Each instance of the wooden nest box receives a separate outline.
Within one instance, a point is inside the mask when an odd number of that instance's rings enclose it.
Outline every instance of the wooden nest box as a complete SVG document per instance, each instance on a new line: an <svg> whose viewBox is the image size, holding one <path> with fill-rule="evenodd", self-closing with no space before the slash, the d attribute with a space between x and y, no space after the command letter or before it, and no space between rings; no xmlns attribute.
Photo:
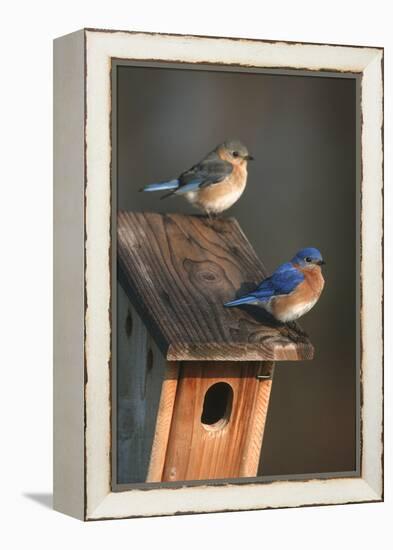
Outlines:
<svg viewBox="0 0 393 550"><path fill-rule="evenodd" d="M313 348L305 335L299 331L274 324L259 316L257 308L226 308L222 305L240 293L245 293L267 276L264 268L236 221L232 219L218 219L210 226L205 218L185 215L120 212L118 218L118 277L117 322L117 477L118 483L172 481L249 477L255 477L257 473L272 382L274 361L312 359Z"/></svg>

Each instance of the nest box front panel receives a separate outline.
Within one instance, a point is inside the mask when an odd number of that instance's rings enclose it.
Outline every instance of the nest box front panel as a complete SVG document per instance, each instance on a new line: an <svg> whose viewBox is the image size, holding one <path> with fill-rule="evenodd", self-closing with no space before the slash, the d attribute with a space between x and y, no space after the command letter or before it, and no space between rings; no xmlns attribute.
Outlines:
<svg viewBox="0 0 393 550"><path fill-rule="evenodd" d="M263 433L271 386L271 380L257 380L260 364L242 362L224 364L186 362L181 365L162 478L163 481L198 480L250 476L256 476L257 472Z"/></svg>

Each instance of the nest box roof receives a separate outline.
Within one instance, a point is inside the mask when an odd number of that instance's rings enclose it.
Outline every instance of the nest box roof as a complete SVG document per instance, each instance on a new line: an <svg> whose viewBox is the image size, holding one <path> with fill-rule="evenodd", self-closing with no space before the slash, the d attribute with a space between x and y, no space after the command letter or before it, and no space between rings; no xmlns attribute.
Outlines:
<svg viewBox="0 0 393 550"><path fill-rule="evenodd" d="M235 219L216 219L211 226L204 217L169 214L119 212L117 225L118 243L118 279L154 339L168 360L213 360L217 361L234 360L256 361L312 359L313 348L307 337L302 333L274 323L252 306L247 309L222 307L225 302L234 298L238 291L245 292L251 289L266 276L266 271Z"/></svg>

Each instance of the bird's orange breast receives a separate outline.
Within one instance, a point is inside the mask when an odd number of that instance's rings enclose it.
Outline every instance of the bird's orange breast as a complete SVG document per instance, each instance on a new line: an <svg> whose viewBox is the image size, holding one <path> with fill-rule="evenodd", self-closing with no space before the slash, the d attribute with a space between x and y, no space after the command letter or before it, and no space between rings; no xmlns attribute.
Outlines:
<svg viewBox="0 0 393 550"><path fill-rule="evenodd" d="M222 211L227 209L235 202L236 202L243 192L247 181L247 170L246 163L239 165L233 165L233 170L230 175L225 178L222 182L217 183L201 188L198 193L197 202L201 207L209 211Z"/></svg>
<svg viewBox="0 0 393 550"><path fill-rule="evenodd" d="M324 287L324 279L320 267L316 266L312 269L302 269L295 265L304 275L304 280L298 285L294 291L287 295L279 296L273 299L271 305L271 313L277 318L283 320L288 318L300 316L309 310L317 301Z"/></svg>
<svg viewBox="0 0 393 550"><path fill-rule="evenodd" d="M305 278L306 287L308 292L314 297L318 298L323 290L325 282L322 273L321 266L316 266L311 269L306 268L302 269L303 268L298 268L303 274Z"/></svg>

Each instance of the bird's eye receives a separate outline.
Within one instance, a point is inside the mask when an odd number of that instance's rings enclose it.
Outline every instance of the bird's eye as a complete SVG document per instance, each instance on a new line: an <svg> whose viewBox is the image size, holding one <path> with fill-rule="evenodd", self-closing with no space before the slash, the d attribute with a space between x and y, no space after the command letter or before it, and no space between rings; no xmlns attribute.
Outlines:
<svg viewBox="0 0 393 550"><path fill-rule="evenodd" d="M235 151L231 154L233 154L233 157L238 157L239 155L240 154L236 151Z"/></svg>
<svg viewBox="0 0 393 550"><path fill-rule="evenodd" d="M308 264L309 263L312 261L312 258L310 257L306 257L305 260Z"/></svg>

